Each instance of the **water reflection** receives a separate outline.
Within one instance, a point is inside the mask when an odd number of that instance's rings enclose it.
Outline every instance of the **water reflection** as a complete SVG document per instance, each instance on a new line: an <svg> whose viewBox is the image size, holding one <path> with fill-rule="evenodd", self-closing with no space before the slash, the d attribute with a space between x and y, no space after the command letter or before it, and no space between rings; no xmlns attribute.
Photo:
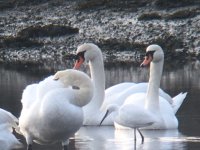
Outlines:
<svg viewBox="0 0 200 150"><path fill-rule="evenodd" d="M114 130L114 127L82 127L70 141L70 149L73 150L106 150L110 149L123 150L131 150L135 149L142 150L164 150L179 149L183 150L190 149L200 149L200 108L199 110L200 103L199 99L200 83L200 66L198 61L189 63L179 67L171 68L169 66L165 66L161 82L161 87L172 96L174 96L181 92L188 92L188 94L185 101L177 113L177 117L179 121L179 130L142 130L146 140L142 145L139 138L136 144L134 144L133 130L126 131ZM0 65L0 107L9 111L18 116L19 116L21 109L21 95L26 85L33 83L38 82L47 76L54 73L55 71L67 68L72 68L72 65L50 66L45 67L25 66L12 66L12 68L2 65ZM106 65L105 71L106 77L106 87L125 81L129 82L144 82L148 81L149 73L148 68L144 69L132 64L127 64L125 65L115 65L117 66ZM35 144L33 149L46 150L58 150L62 149L61 144L57 144L49 146L43 146ZM24 139L19 136L20 139Z"/></svg>
<svg viewBox="0 0 200 150"><path fill-rule="evenodd" d="M118 150L170 150L189 150L187 149L194 150L199 149L200 145L200 137L190 137L182 134L177 130L142 130L143 133L145 137L145 140L143 144L141 144L141 140L142 139L138 138L136 144L134 141L134 131L132 130L116 130L112 127L106 126L108 127L83 127L78 131L74 137L70 139L69 148L71 150L109 150L113 149ZM60 150L62 149L61 144L57 143L59 144L49 145L39 145L35 144L34 143L33 148L37 150ZM26 148L22 149L20 150L26 150L24 149Z"/></svg>
<svg viewBox="0 0 200 150"><path fill-rule="evenodd" d="M145 139L144 143L142 144L141 145L141 140L139 134L136 143L134 141L134 131L132 130L116 130L112 127L82 127L77 133L75 139L79 139L78 141L76 141L75 147L78 149L84 150L82 149L93 150L95 147L95 150L108 150L112 149L119 150L132 150L136 149L153 150L157 149L158 150L166 150L179 149L184 150L186 146L185 145L184 140L181 139L183 137L183 135L176 130L144 130L142 131L144 135ZM79 144L80 138L81 139L85 139L85 145L79 145ZM172 139L180 139L179 142L166 141L168 140L166 139ZM184 143L180 142L180 141L182 140Z"/></svg>
<svg viewBox="0 0 200 150"><path fill-rule="evenodd" d="M191 144L191 149L196 146L200 147L200 137L188 137L182 134L177 130L144 130L142 131L145 137L145 141L142 145L140 137L135 144L134 139L134 131L132 130L116 130L115 131L113 127L82 127L76 135L75 138L79 140L75 140L75 148L79 150L91 150L95 149L96 150L108 150L112 149L119 150L156 150L179 150L183 150L190 149L188 145Z"/></svg>

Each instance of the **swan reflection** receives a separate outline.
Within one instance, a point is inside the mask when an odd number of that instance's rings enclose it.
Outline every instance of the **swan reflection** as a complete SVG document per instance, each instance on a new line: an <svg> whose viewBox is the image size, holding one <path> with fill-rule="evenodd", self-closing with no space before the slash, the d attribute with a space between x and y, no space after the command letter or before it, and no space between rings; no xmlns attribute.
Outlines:
<svg viewBox="0 0 200 150"><path fill-rule="evenodd" d="M81 129L76 133L75 138L75 148L79 150L108 150L112 149L119 150L156 150L154 149L161 150L170 150L175 149L173 150L179 149L183 150L187 149L187 147L186 142L188 137L183 136L178 130L142 130L143 133L145 137L145 140L143 144L141 144L141 138L138 138L137 142L134 142L134 130L115 130L114 127L110 126L103 126L101 127L95 126L93 127L81 127Z"/></svg>

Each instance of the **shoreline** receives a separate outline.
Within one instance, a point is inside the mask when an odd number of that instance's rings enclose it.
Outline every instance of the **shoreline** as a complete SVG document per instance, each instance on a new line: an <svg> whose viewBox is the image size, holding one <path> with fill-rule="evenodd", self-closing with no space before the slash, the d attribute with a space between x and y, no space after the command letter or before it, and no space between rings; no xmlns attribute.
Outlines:
<svg viewBox="0 0 200 150"><path fill-rule="evenodd" d="M87 42L91 42L97 44L102 50L106 63L110 60L120 62L138 62L145 52L146 47L150 44L159 44L164 50L168 60L178 59L181 61L187 61L195 59L200 59L200 25L200 6L196 5L182 6L167 8L157 8L153 2L148 4L146 1L141 1L141 3L127 2L127 4L123 3L120 7L112 1L105 6L99 2L91 1L90 3L86 0L80 2L78 1L60 1L56 4L52 2L47 2L34 5L29 4L28 6L24 5L12 8L1 10L0 21L0 62L11 62L36 63L42 61L56 61L60 62L67 55L74 54L78 45Z"/></svg>

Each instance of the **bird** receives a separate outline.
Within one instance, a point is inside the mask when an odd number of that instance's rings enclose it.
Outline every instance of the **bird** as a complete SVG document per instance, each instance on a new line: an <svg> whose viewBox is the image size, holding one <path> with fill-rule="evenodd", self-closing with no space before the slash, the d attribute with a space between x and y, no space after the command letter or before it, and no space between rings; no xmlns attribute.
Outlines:
<svg viewBox="0 0 200 150"><path fill-rule="evenodd" d="M106 114L105 115L100 123L100 125L109 113L113 112L117 113L115 119L115 123L125 127L132 128L139 131L143 141L144 139L141 132L140 132L139 128L154 129L178 129L178 121L170 104L163 97L159 96L159 92L160 82L162 74L164 59L164 53L162 49L159 45L153 44L148 46L146 50L146 55L144 60L141 65L142 67L147 66L150 62L150 72L149 83L147 92L140 92L132 94L125 99L124 103L120 106L116 106L113 104L108 105ZM187 95L187 92L182 95Z"/></svg>
<svg viewBox="0 0 200 150"><path fill-rule="evenodd" d="M5 110L0 108L0 149L5 150L18 149L23 147L23 144L17 139L13 133L13 129L14 130L18 131L18 120L14 115L9 112Z"/></svg>
<svg viewBox="0 0 200 150"><path fill-rule="evenodd" d="M94 95L90 103L83 107L84 116L84 120L83 125L98 125L100 120L101 119L103 114L102 113L100 110L100 108L104 99L105 91L105 80L104 65L102 53L100 49L97 45L90 43L86 43L79 46L76 52L77 59L74 66L74 69L79 69L82 63L85 62L89 62L89 64L91 75L91 80L93 81L94 87Z"/></svg>
<svg viewBox="0 0 200 150"><path fill-rule="evenodd" d="M104 65L102 53L100 48L96 45L92 43L85 43L77 47L76 54L76 61L74 65L74 69L80 69L81 65L85 62L89 62L90 71L91 75L91 78L94 84L94 96L90 103L83 107L84 115L84 125L99 125L99 123L105 113L107 106L111 104L116 104L120 107L128 96L134 93L141 92L145 92L147 91L148 83L140 83L126 82L120 83L110 87L105 90L105 78ZM161 89L159 89L159 95L165 98L174 110L174 114L175 114L181 105L185 97L185 94L181 93L174 97L173 98L166 93ZM114 118L113 113L106 118L102 124L103 125L113 125L114 123Z"/></svg>
<svg viewBox="0 0 200 150"><path fill-rule="evenodd" d="M53 75L51 75L38 83L31 84L26 87L23 92L21 101L23 106L21 112L19 119L19 125L20 131L25 138L27 143L27 149L32 150L33 141L39 144L49 144L57 142L61 142L64 150L66 150L69 143L69 138L82 126L83 120L83 114L82 107L88 103L89 103L93 96L93 90L94 86L89 77L84 73L80 71L72 69L68 69L66 70L62 70L57 72ZM73 89L73 86L78 87Z"/></svg>

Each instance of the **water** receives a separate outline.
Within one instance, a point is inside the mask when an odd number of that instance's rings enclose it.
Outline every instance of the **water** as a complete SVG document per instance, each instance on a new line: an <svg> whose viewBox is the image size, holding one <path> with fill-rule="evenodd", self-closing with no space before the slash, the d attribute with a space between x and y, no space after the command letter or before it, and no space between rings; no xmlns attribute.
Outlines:
<svg viewBox="0 0 200 150"><path fill-rule="evenodd" d="M200 102L200 66L198 61L185 64L173 65L175 66L165 65L161 83L161 87L172 96L174 96L181 92L188 92L188 94L185 101L177 113L177 117L179 121L179 130L142 130L145 137L145 141L142 145L139 137L136 143L134 143L133 130L128 130L122 131L116 130L112 127L83 127L77 132L75 136L70 139L69 150L108 150L112 149L119 150L131 150L135 149L142 150L189 150L187 149L193 150L200 149L200 108L199 110ZM47 76L54 73L57 70L63 69L67 66L58 66L56 70L50 67L40 68L33 66L30 67L25 65L15 66L10 66L0 65L0 107L9 111L18 117L22 106L20 101L23 90L28 84L38 82ZM106 65L105 71L106 77L106 87L125 81L142 82L148 81L148 69L140 68L136 65L129 64L125 65L121 65ZM62 148L59 142L58 144L43 146L35 144L32 146L36 150L61 150ZM23 136L18 136L25 145L26 146ZM67 68L71 68L70 64ZM25 148L21 150L27 149Z"/></svg>

